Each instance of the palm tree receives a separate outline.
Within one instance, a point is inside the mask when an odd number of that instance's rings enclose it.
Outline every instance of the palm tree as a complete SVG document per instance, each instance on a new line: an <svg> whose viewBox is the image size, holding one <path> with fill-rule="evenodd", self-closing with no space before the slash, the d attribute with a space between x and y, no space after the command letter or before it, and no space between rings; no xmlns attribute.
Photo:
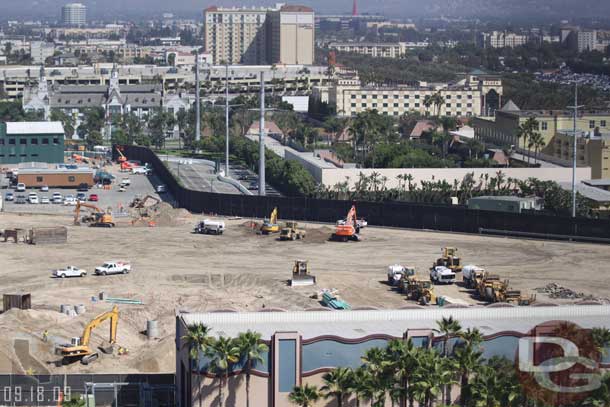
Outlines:
<svg viewBox="0 0 610 407"><path fill-rule="evenodd" d="M188 347L190 359L196 364L196 369L199 380L198 390L201 391L203 377L200 371L200 356L206 353L208 347L211 341L209 336L210 328L201 323L188 326L187 334L182 337L183 343L183 347ZM202 399L199 395L199 405L202 406Z"/></svg>
<svg viewBox="0 0 610 407"><path fill-rule="evenodd" d="M315 402L319 400L320 394L317 387L314 385L305 384L304 386L295 386L291 392L288 397L290 402L297 405L301 407L308 407L312 406Z"/></svg>
<svg viewBox="0 0 610 407"><path fill-rule="evenodd" d="M431 407L438 396L442 394L442 389L447 381L446 378L450 373L443 362L445 359L440 357L437 351L433 349L420 349L418 356L418 365L415 371L412 385L414 397L418 402L421 407Z"/></svg>
<svg viewBox="0 0 610 407"><path fill-rule="evenodd" d="M449 352L448 345L450 336L456 336L460 335L461 331L461 327L460 323L451 316L447 318L443 317L440 321L437 321L437 325L439 332L443 334L443 356L446 360L449 356ZM447 386L444 390L446 404L451 404L451 388Z"/></svg>
<svg viewBox="0 0 610 407"><path fill-rule="evenodd" d="M532 135L532 141L535 153L535 163L537 163L538 155L539 152L546 144L542 135L538 132L534 132Z"/></svg>
<svg viewBox="0 0 610 407"><path fill-rule="evenodd" d="M217 373L219 380L219 403L220 407L224 407L224 400L223 389L228 380L229 371L234 364L239 361L240 349L235 339L234 339L221 336L212 342L207 348L206 354L210 359L210 367Z"/></svg>
<svg viewBox="0 0 610 407"><path fill-rule="evenodd" d="M603 355L607 355L609 350L610 344L610 330L606 328L592 328L591 331L591 336L594 343L596 347L598 352Z"/></svg>
<svg viewBox="0 0 610 407"><path fill-rule="evenodd" d="M433 105L433 100L432 95L425 95L423 103L426 108L426 115L429 115L429 110L432 105Z"/></svg>
<svg viewBox="0 0 610 407"><path fill-rule="evenodd" d="M463 332L460 336L464 342L456 349L455 356L460 376L460 406L466 407L469 401L470 391L470 377L474 371L478 371L481 365L482 352L478 349L483 340L482 334L476 328L471 331L470 327L467 331Z"/></svg>
<svg viewBox="0 0 610 407"><path fill-rule="evenodd" d="M400 393L402 399L409 399L409 406L412 407L414 402L413 393L411 386L414 372L418 362L417 359L417 350L410 339L406 342L399 340L393 340L389 342L387 348L388 358L391 362L391 368L394 372Z"/></svg>
<svg viewBox="0 0 610 407"><path fill-rule="evenodd" d="M243 369L246 375L246 407L250 407L250 388L251 370L258 362L263 363L264 361L263 354L269 351L268 345L261 343L261 334L249 330L244 333L240 333L237 339L238 346L240 350L240 359L244 362Z"/></svg>
<svg viewBox="0 0 610 407"><path fill-rule="evenodd" d="M324 386L320 389L324 395L325 400L332 397L336 398L338 407L342 407L344 403L352 392L353 372L350 368L338 367L323 375Z"/></svg>
<svg viewBox="0 0 610 407"><path fill-rule="evenodd" d="M432 95L432 104L435 106L436 110L436 117L440 116L440 113L441 107L445 102L446 100L444 96L443 97L440 91L439 91Z"/></svg>

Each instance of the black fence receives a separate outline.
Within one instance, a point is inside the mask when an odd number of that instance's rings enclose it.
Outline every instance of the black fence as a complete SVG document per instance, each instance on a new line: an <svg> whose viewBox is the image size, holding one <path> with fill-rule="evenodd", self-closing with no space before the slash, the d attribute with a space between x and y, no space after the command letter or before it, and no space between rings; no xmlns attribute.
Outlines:
<svg viewBox="0 0 610 407"><path fill-rule="evenodd" d="M67 374L65 375L0 375L0 406L57 406L60 396L65 400L78 395L84 398L88 395L89 406L154 407L175 407L175 376L171 374Z"/></svg>
<svg viewBox="0 0 610 407"><path fill-rule="evenodd" d="M400 202L354 202L316 199L300 197L269 197L223 194L189 190L179 184L160 158L148 148L133 146L127 146L124 151L127 158L148 163L153 167L157 175L167 186L181 207L193 212L212 213L223 215L261 218L267 216L274 207L279 207L281 218L307 221L326 222L333 222L344 217L352 203L357 204L358 216L366 219L370 225L469 233L483 233L508 234L555 239L559 238L610 243L610 228L610 220L556 216L545 214L519 214L489 211L471 210L461 205L440 205Z"/></svg>

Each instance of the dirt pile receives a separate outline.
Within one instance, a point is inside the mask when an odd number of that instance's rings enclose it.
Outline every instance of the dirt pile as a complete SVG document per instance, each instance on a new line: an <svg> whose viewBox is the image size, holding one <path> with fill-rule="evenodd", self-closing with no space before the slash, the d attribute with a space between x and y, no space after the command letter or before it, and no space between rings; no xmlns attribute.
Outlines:
<svg viewBox="0 0 610 407"><path fill-rule="evenodd" d="M174 208L169 204L165 202L161 202L153 205L137 209L132 209L130 212L132 219L131 225L136 226L159 226L163 227L178 226L182 225L191 221L192 215L186 209L178 208Z"/></svg>

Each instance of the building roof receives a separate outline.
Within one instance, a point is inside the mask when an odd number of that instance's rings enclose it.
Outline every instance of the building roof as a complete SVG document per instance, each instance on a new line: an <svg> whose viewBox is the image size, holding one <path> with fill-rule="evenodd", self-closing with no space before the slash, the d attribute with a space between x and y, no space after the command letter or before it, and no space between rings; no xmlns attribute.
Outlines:
<svg viewBox="0 0 610 407"><path fill-rule="evenodd" d="M42 134L64 134L63 126L61 122L46 122L43 121L39 122L6 122L6 135L19 135Z"/></svg>
<svg viewBox="0 0 610 407"><path fill-rule="evenodd" d="M309 7L300 5L283 5L280 9L280 11L285 12L313 12L313 9Z"/></svg>
<svg viewBox="0 0 610 407"><path fill-rule="evenodd" d="M46 174L90 174L95 175L95 170L88 168L79 167L74 169L66 168L31 168L19 169L19 175Z"/></svg>
<svg viewBox="0 0 610 407"><path fill-rule="evenodd" d="M478 197L473 197L468 200L471 201L478 201L482 200L489 201L497 201L518 202L528 202L532 200L541 199L535 196L529 197L507 196L476 196Z"/></svg>
<svg viewBox="0 0 610 407"><path fill-rule="evenodd" d="M419 120L416 124L411 132L410 137L411 138L419 138L425 133L432 131L437 127L435 123L431 121L427 120Z"/></svg>
<svg viewBox="0 0 610 407"><path fill-rule="evenodd" d="M277 125L274 121L265 121L265 134L279 134L283 135L282 131ZM259 121L254 121L250 127L247 132L247 134L254 135L258 135L259 133L259 128L260 126Z"/></svg>
<svg viewBox="0 0 610 407"><path fill-rule="evenodd" d="M587 185L581 182L576 184L576 191L583 196L596 202L601 203L610 203L610 192L593 186ZM561 182L560 185L563 189L571 191L572 187L571 182Z"/></svg>
<svg viewBox="0 0 610 407"><path fill-rule="evenodd" d="M610 186L610 178L605 178L603 179L599 179L583 180L582 182L586 184L591 186L595 186L599 187L600 186Z"/></svg>
<svg viewBox="0 0 610 407"><path fill-rule="evenodd" d="M247 328L262 334L262 338L268 340L275 332L298 332L306 339L329 335L352 339L365 337L374 334L386 334L400 338L407 329L435 329L437 321L450 316L458 320L464 329L477 327L485 336L504 331L517 331L525 333L538 324L554 320L564 320L573 321L583 328L602 327L610 327L610 305L569 305L569 306L496 308L490 307L472 307L457 309L439 308L393 310L312 311L280 312L259 312L179 313L180 317L187 326L201 322L212 328L211 335L235 337Z"/></svg>
<svg viewBox="0 0 610 407"><path fill-rule="evenodd" d="M518 111L521 109L511 100L513 99L509 99L509 101L499 110L504 111Z"/></svg>

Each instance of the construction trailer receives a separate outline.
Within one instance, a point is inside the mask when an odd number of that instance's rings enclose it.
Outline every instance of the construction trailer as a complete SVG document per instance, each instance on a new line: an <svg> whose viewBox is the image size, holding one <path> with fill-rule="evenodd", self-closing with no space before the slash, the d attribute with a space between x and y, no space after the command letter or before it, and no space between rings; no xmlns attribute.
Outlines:
<svg viewBox="0 0 610 407"><path fill-rule="evenodd" d="M3 294L3 311L5 312L11 309L21 309L25 310L27 309L31 309L31 294Z"/></svg>
<svg viewBox="0 0 610 407"><path fill-rule="evenodd" d="M95 172L93 169L85 168L28 168L26 169L20 169L17 176L17 182L25 184L29 188L33 188L45 186L57 188L59 187L68 188L76 188L83 184L91 187L95 184L94 180Z"/></svg>

